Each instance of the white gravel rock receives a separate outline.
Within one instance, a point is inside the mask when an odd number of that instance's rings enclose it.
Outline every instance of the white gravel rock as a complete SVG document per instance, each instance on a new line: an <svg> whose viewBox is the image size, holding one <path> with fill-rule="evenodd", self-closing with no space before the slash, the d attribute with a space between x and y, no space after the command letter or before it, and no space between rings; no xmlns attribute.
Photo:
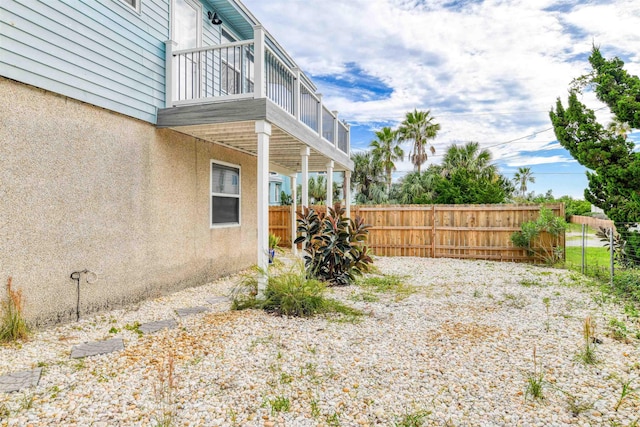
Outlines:
<svg viewBox="0 0 640 427"><path fill-rule="evenodd" d="M229 303L212 305L212 312L177 318L174 308L208 305L205 299L228 294L238 278L231 278L139 304L135 307L95 315L74 323L41 330L25 343L0 347L0 374L44 366L44 371L38 387L0 396L0 425L63 426L106 425L146 426L167 418L182 426L303 426L330 425L357 426L394 425L409 416L421 418L425 425L500 426L628 425L636 419L640 405L637 396L628 396L615 412L624 380L640 387L639 342L630 332L628 342L615 341L607 335L606 326L611 318L624 319L630 331L637 331L637 320L626 318L622 307L613 303L596 303L591 289L577 284L587 279L565 271L520 264L444 259L400 258L377 258L375 264L381 273L398 275L418 290L403 300L392 294L377 294L378 301L361 301L359 287L331 289L332 296L368 314L355 324L335 315L310 319L284 318L256 311L228 312ZM69 360L71 346L84 342L116 337L125 339L125 351L79 360ZM575 359L582 342L582 323L588 314L596 320L600 364L585 366ZM538 370L544 374L543 401L526 398L526 381L534 370L534 348ZM132 325L174 317L179 327L139 337ZM569 401L586 405L579 410L570 408ZM276 410L288 401L289 411ZM174 369L169 377L169 359Z"/></svg>

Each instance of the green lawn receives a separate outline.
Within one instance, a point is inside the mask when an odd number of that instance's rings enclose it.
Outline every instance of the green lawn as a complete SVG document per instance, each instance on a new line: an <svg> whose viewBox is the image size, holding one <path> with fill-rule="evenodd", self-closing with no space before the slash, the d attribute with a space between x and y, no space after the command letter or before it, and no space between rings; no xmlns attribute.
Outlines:
<svg viewBox="0 0 640 427"><path fill-rule="evenodd" d="M610 254L608 248L602 247L586 247L585 260L586 267L590 270L598 270L602 269L605 272L609 270L610 266ZM580 270L582 263L582 247L565 247L566 257L566 264L567 268Z"/></svg>

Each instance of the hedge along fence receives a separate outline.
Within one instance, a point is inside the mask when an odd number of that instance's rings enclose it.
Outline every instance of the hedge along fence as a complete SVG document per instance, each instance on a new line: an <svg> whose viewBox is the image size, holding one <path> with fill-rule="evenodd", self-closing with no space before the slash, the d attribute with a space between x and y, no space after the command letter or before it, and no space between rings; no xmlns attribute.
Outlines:
<svg viewBox="0 0 640 427"><path fill-rule="evenodd" d="M528 256L524 250L513 246L511 234L519 230L522 223L538 219L540 205L356 205L351 207L351 217L361 216L370 226L367 244L374 254L382 256L408 256L460 258L526 262L537 261ZM291 245L291 206L270 207L270 232L281 237L282 246ZM544 205L556 215L564 218L564 203ZM553 244L551 237L543 234L536 244L548 248ZM562 234L557 244L564 247L566 237ZM324 211L326 206L313 206L317 211Z"/></svg>

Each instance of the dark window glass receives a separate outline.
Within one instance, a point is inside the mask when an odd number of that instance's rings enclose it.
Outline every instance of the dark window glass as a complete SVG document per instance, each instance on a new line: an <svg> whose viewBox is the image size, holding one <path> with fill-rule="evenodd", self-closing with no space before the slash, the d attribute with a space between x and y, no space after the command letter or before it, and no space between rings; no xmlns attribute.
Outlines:
<svg viewBox="0 0 640 427"><path fill-rule="evenodd" d="M239 198L225 197L212 196L212 224L218 224L239 223L239 206L240 200Z"/></svg>

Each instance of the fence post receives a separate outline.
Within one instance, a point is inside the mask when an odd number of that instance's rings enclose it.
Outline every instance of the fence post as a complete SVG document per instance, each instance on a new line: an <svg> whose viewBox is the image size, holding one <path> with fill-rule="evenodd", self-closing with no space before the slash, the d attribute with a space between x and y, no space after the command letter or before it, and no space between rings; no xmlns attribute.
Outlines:
<svg viewBox="0 0 640 427"><path fill-rule="evenodd" d="M586 234L586 225L582 223L581 229L582 227L582 242L581 246L582 250L581 263L581 271L583 275L585 272L585 254Z"/></svg>
<svg viewBox="0 0 640 427"><path fill-rule="evenodd" d="M613 286L614 282L614 229L612 226L610 229L610 280L610 284L612 288Z"/></svg>
<svg viewBox="0 0 640 427"><path fill-rule="evenodd" d="M432 206L432 253L432 258L436 258L436 243L435 245L436 239L436 208L435 204L433 205Z"/></svg>

